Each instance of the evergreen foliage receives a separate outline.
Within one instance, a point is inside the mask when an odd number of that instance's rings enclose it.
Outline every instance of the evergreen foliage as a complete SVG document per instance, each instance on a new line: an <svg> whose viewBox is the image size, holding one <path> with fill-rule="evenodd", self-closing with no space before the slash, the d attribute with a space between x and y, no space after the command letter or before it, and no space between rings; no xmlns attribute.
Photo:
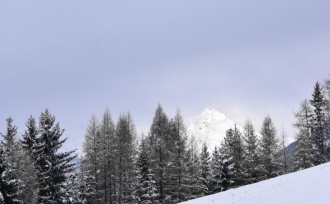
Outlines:
<svg viewBox="0 0 330 204"><path fill-rule="evenodd" d="M300 105L300 110L294 114L297 120L297 122L293 125L298 129L298 133L296 138L297 140L297 145L294 151L294 169L297 170L308 168L314 166L313 163L313 157L315 154L315 150L312 145L311 134L311 122L313 114L312 109L308 101L304 100Z"/></svg>
<svg viewBox="0 0 330 204"><path fill-rule="evenodd" d="M207 145L204 143L202 147L202 150L200 156L200 178L204 192L203 190L203 195L209 195L211 192L210 180L211 178L210 159L211 160L210 154L208 150Z"/></svg>
<svg viewBox="0 0 330 204"><path fill-rule="evenodd" d="M38 187L39 188L38 195L38 203L49 204L59 203L63 203L65 199L66 188L65 183L68 174L74 171L74 164L70 163L75 157L71 155L75 152L74 151L59 153L58 151L66 140L66 139L61 140L61 137L64 131L64 130L60 128L59 123L55 123L55 116L51 115L47 109L40 115L39 121L38 136L36 139L35 152L34 163L37 171Z"/></svg>
<svg viewBox="0 0 330 204"><path fill-rule="evenodd" d="M255 182L259 181L260 171L260 159L258 142L259 142L258 138L255 132L254 127L251 121L247 120L245 123L244 130L244 137L243 135L244 143L245 155L242 166L244 174L244 183L247 184L255 183Z"/></svg>
<svg viewBox="0 0 330 204"><path fill-rule="evenodd" d="M138 170L138 188L136 192L136 195L138 203L145 204L149 204L158 203L157 198L158 196L156 192L154 176L151 171L150 166L150 158L149 158L145 140L143 138L140 146L139 157L137 162Z"/></svg>
<svg viewBox="0 0 330 204"><path fill-rule="evenodd" d="M166 151L166 148L173 144L169 144L170 140L168 140L169 136L169 122L167 116L160 105L158 105L157 109L156 109L152 124L149 133L148 140L150 144L151 153L151 168L155 175L156 180L156 184L157 194L159 195L158 202L162 203L166 196L165 192L167 183L166 180L166 165L169 159L169 152Z"/></svg>
<svg viewBox="0 0 330 204"><path fill-rule="evenodd" d="M279 161L278 155L279 149L279 142L276 136L276 130L270 117L266 116L263 123L262 128L260 134L261 132L260 151L260 155L261 163L260 167L261 173L261 178L263 179L267 179L275 177L281 174L281 164Z"/></svg>
<svg viewBox="0 0 330 204"><path fill-rule="evenodd" d="M311 137L313 146L316 150L316 154L314 156L314 165L317 165L325 162L326 160L326 146L325 141L327 133L327 128L324 109L325 104L324 103L324 98L320 84L317 82L314 87L314 91L312 95L312 100L310 100L311 105L312 105L314 113L312 117L311 124Z"/></svg>
<svg viewBox="0 0 330 204"><path fill-rule="evenodd" d="M244 158L244 151L241 133L237 128L235 124L234 129L230 129L226 131L226 135L224 139L223 147L222 149L232 158L233 168L233 173L234 171L233 178L233 187L237 187L243 185L244 182L243 177L244 179L244 174L243 170L242 165Z"/></svg>

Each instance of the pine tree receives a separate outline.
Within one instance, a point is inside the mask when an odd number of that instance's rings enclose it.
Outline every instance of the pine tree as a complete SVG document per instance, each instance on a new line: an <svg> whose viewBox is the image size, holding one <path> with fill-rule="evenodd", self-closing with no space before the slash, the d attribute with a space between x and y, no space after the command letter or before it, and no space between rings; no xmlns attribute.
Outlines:
<svg viewBox="0 0 330 204"><path fill-rule="evenodd" d="M116 195L114 185L115 187L115 157L114 159L115 151L115 125L111 117L109 109L105 109L100 127L100 149L101 153L99 158L101 167L100 178L102 188L104 193L103 198L104 202L112 204L114 200Z"/></svg>
<svg viewBox="0 0 330 204"><path fill-rule="evenodd" d="M95 182L94 184L95 180L94 177L84 171L84 166L88 166L86 165L81 165L80 168L80 170L78 174L78 180L79 188L78 197L81 203L82 204L94 204L96 199ZM85 161L82 157L81 160L83 162Z"/></svg>
<svg viewBox="0 0 330 204"><path fill-rule="evenodd" d="M200 155L201 166L200 171L200 179L203 186L204 191L203 194L204 196L210 194L210 181L211 177L210 166L210 156L206 143L204 143L202 147L202 151Z"/></svg>
<svg viewBox="0 0 330 204"><path fill-rule="evenodd" d="M223 143L220 148L215 148L212 154L211 167L211 189L212 193L216 193L228 190L231 186L233 186L234 181L232 179L234 172L233 167L234 169L234 165L232 162L232 158L228 153L228 148L226 151L226 147Z"/></svg>
<svg viewBox="0 0 330 204"><path fill-rule="evenodd" d="M243 177L243 171L242 164L244 159L243 156L244 152L242 139L240 131L237 129L236 124L234 129L230 129L226 131L226 137L225 135L223 146L224 144L224 149L229 156L232 157L233 167L233 173L234 171L233 178L232 178L234 182L233 184L235 188L244 184Z"/></svg>
<svg viewBox="0 0 330 204"><path fill-rule="evenodd" d="M116 176L118 180L118 200L117 198L119 204L126 203L135 203L134 193L136 186L137 181L136 180L135 160L136 150L136 135L135 126L129 113L128 114L124 114L119 117L116 128L116 138L117 146L116 144L117 172Z"/></svg>
<svg viewBox="0 0 330 204"><path fill-rule="evenodd" d="M222 188L222 179L221 181L222 166L220 157L219 148L215 147L215 148L212 153L211 165L210 166L211 172L210 183L210 187L211 193L216 193L221 192Z"/></svg>
<svg viewBox="0 0 330 204"><path fill-rule="evenodd" d="M243 136L244 141L245 155L242 166L243 166L245 184L250 184L259 181L260 169L257 168L260 166L260 157L258 153L259 146L258 145L258 138L255 132L252 122L248 119L245 123L244 130L244 138Z"/></svg>
<svg viewBox="0 0 330 204"><path fill-rule="evenodd" d="M94 203L99 204L102 197L100 193L101 185L99 184L100 176L100 158L102 147L101 149L100 129L99 124L95 115L92 115L91 120L90 118L89 124L86 131L85 138L83 146L84 157L82 161L80 170L82 174L86 179L87 184L86 185L90 187L94 193L90 196L86 198L88 203Z"/></svg>
<svg viewBox="0 0 330 204"><path fill-rule="evenodd" d="M327 130L327 126L325 118L324 107L324 97L322 93L322 90L319 83L317 82L314 87L314 91L312 95L312 100L310 100L310 102L314 109L314 112L311 125L312 125L311 136L313 144L313 147L316 148L316 153L314 161L314 165L318 165L324 163L326 160L326 152L325 141L327 133L326 130Z"/></svg>
<svg viewBox="0 0 330 204"><path fill-rule="evenodd" d="M142 141L140 146L139 157L137 162L138 172L138 188L136 192L136 195L138 203L143 204L154 204L158 203L157 200L158 194L157 196L155 185L154 174L152 174L150 167L150 159L148 155L147 146L146 142L142 137Z"/></svg>
<svg viewBox="0 0 330 204"><path fill-rule="evenodd" d="M66 191L65 186L65 182L67 179L67 174L68 174L74 171L74 164L70 163L75 157L71 155L75 152L74 151L59 153L58 151L66 140L67 139L61 139L64 130L60 128L59 123L55 123L55 116L51 115L47 109L40 115L39 122L38 135L37 142L38 146L36 154L37 159L34 163L36 167L37 171L38 183L39 190L38 195L38 202L44 204L63 203L65 199L65 195Z"/></svg>
<svg viewBox="0 0 330 204"><path fill-rule="evenodd" d="M158 104L149 133L148 140L150 144L151 154L151 168L155 175L156 181L156 185L157 193L159 196L158 200L161 204L167 195L165 191L167 183L166 182L166 167L169 157L169 152L165 149L170 145L167 145L169 134L169 123L167 115L163 111L162 107Z"/></svg>
<svg viewBox="0 0 330 204"><path fill-rule="evenodd" d="M0 203L7 204L17 204L22 203L19 199L18 201L19 195L19 191L16 179L13 178L13 173L12 169L7 165L9 164L7 160L8 158L1 146L0 149Z"/></svg>
<svg viewBox="0 0 330 204"><path fill-rule="evenodd" d="M37 176L37 172L34 163L37 159L37 151L39 147L37 139L37 129L35 119L31 116L26 123L26 129L20 141L20 145L22 148L22 152L20 162L21 160L21 166L19 174L23 184L22 195L23 204L24 203L28 204L37 203L38 187Z"/></svg>
<svg viewBox="0 0 330 204"><path fill-rule="evenodd" d="M167 142L168 146L165 146L169 156L168 164L166 169L167 185L165 190L167 198L167 203L171 202L175 203L183 201L190 197L191 187L187 182L187 179L183 178L187 175L187 164L185 159L187 148L187 137L186 130L183 119L179 111L178 110L175 116L170 122L169 125L169 135Z"/></svg>
<svg viewBox="0 0 330 204"><path fill-rule="evenodd" d="M281 164L279 161L278 155L279 149L279 142L277 138L276 137L276 130L270 117L268 115L264 120L262 128L260 133L261 133L262 138L261 136L260 146L261 150L260 149L261 165L260 164L262 180L263 179L267 179L275 177L281 174Z"/></svg>
<svg viewBox="0 0 330 204"><path fill-rule="evenodd" d="M4 148L4 152L2 155L6 158L4 166L5 170L5 172L3 172L3 180L8 182L10 183L7 190L7 194L2 194L9 199L8 200L7 202L11 203L21 203L21 183L18 177L19 176L18 171L18 165L19 159L18 161L17 146L16 141L17 127L12 125L13 119L10 117L6 119L7 124L6 133L7 134L1 134L3 138L2 145L0 148Z"/></svg>

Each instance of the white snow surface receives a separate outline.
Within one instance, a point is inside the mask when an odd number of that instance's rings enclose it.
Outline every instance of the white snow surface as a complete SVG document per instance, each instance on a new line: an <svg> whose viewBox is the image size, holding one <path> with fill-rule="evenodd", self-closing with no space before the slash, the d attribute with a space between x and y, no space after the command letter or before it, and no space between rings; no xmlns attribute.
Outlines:
<svg viewBox="0 0 330 204"><path fill-rule="evenodd" d="M329 188L330 180L330 162L324 164L314 167L278 177L253 184L233 189L223 192L184 202L184 204L211 204L215 203L228 204L330 204L330 192Z"/></svg>
<svg viewBox="0 0 330 204"><path fill-rule="evenodd" d="M215 146L219 146L223 140L225 136L227 130L234 127L235 123L223 114L216 110L211 108L206 108L201 114L190 118L185 121L187 132L188 138L195 137L195 141L198 148L200 151L204 141L212 153ZM238 129L242 130L242 128L238 125L236 125Z"/></svg>

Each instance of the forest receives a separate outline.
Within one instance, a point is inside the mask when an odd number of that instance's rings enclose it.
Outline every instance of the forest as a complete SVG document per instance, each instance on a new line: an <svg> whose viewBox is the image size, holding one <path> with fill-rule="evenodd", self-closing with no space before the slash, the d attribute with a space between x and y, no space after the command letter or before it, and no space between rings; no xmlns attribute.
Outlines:
<svg viewBox="0 0 330 204"><path fill-rule="evenodd" d="M67 139L62 137L64 131L51 113L47 109L40 114L38 120L32 116L27 120L25 132L20 136L12 118L8 117L6 121L6 132L2 133L0 153L0 204L105 204L116 204L131 203L150 204L177 203L264 180L299 170L309 168L329 161L330 157L330 78L321 83L317 82L309 99L303 100L295 114L296 120L293 125L296 129L296 141L292 144L294 148L291 152L285 145L285 134L279 135L277 129L274 125L270 116L265 116L259 136L252 122L247 119L242 132L235 126L227 130L224 141L218 144L215 149L209 150L205 144L201 150L197 148L193 138L187 137L184 121L179 110L172 119L166 114L161 105L157 107L148 133L138 138L132 116L128 113L121 114L117 121L113 120L109 109L105 110L99 121L96 115L91 116L85 135L82 155L78 155L74 150L65 152L60 149Z"/></svg>

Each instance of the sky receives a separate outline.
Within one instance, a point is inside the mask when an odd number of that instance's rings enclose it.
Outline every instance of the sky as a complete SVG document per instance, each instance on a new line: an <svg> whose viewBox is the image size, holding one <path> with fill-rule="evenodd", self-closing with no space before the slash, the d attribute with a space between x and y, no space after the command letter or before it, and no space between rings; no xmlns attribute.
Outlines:
<svg viewBox="0 0 330 204"><path fill-rule="evenodd" d="M88 122L93 112L100 117L108 106L115 121L122 112L130 111L139 133L148 131L157 105L160 103L169 117L173 116L178 107L182 114L186 118L199 114L206 107L215 108L239 124L243 124L247 118L251 119L258 131L266 114L271 116L278 130L284 129L290 139L295 135L293 112L298 109L301 101L311 97L314 83L330 77L330 0L271 0L267 1L255 0L213 0L203 1L191 0L129 1L97 0L58 0L54 1L32 0L0 1L0 131L5 132L5 119L10 115L19 129L19 136L24 132L26 119L31 115L38 117L43 110L48 108L65 130L64 136L69 138L63 148L67 150L76 149L80 151Z"/></svg>

